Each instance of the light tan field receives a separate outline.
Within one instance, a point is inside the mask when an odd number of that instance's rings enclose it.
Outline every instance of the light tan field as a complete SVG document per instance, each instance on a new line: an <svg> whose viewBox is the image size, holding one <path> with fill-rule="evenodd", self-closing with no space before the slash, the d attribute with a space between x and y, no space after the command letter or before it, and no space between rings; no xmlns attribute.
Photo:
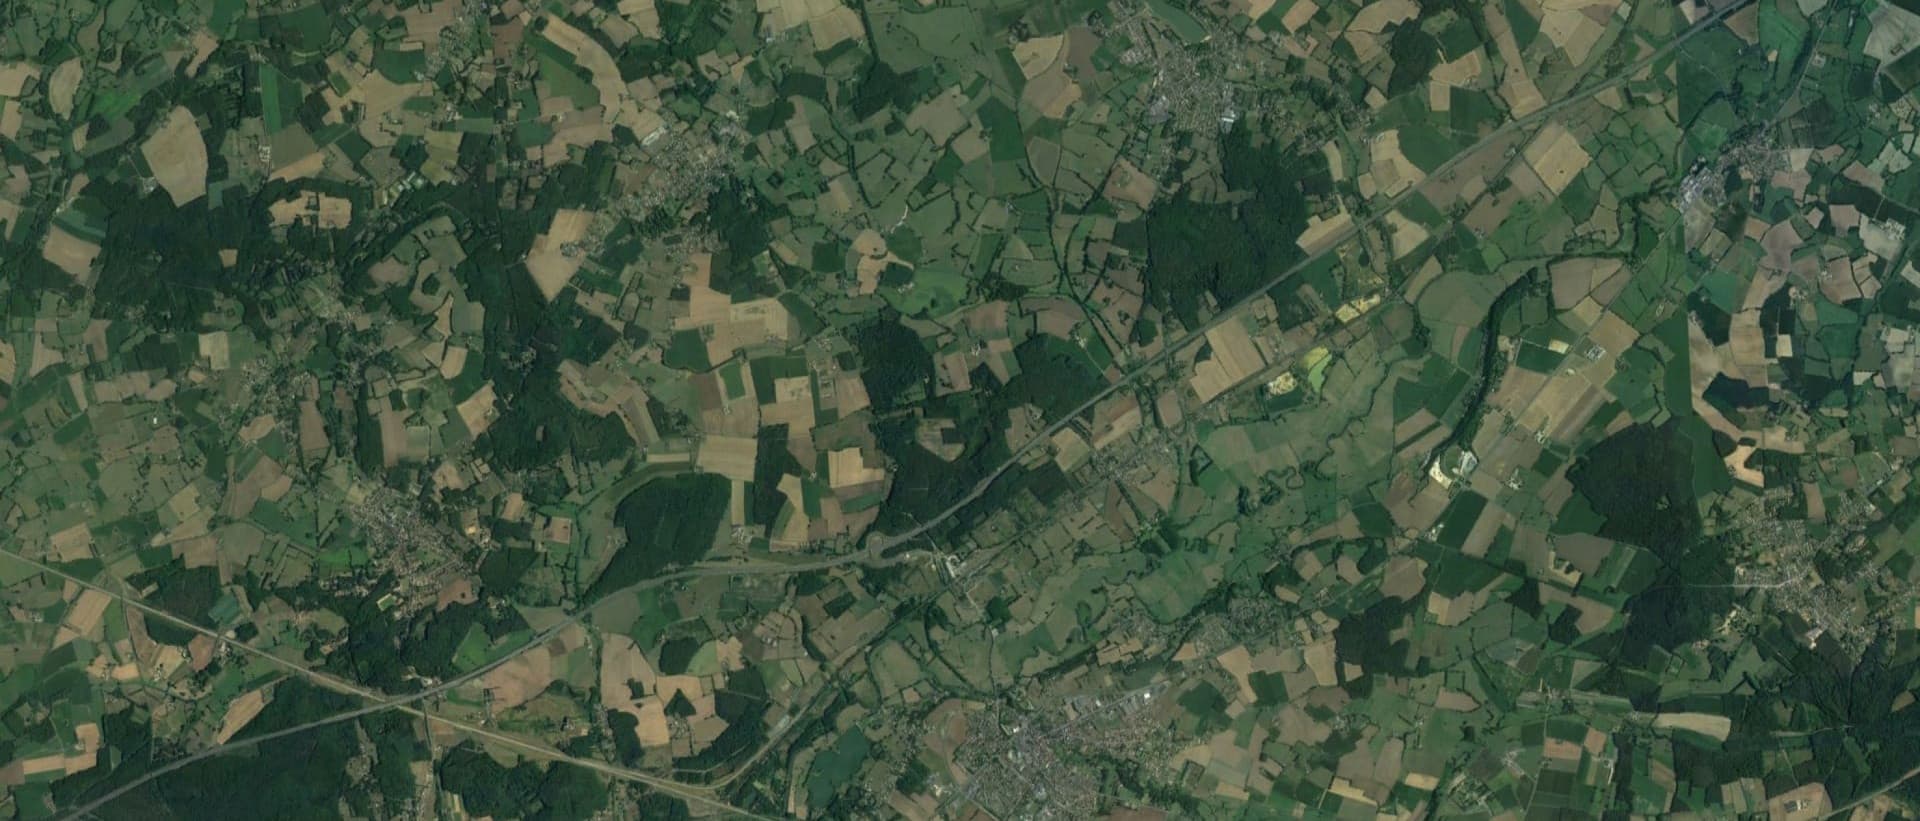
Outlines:
<svg viewBox="0 0 1920 821"><path fill-rule="evenodd" d="M1144 411L1137 398L1129 395L1122 395L1108 399L1096 407L1091 444L1097 450L1102 450L1138 430L1144 421Z"/></svg>
<svg viewBox="0 0 1920 821"><path fill-rule="evenodd" d="M1145 174L1123 158L1117 162L1109 176L1104 189L1104 195L1115 202L1125 202L1142 209L1149 207L1157 190L1157 183L1153 178Z"/></svg>
<svg viewBox="0 0 1920 821"><path fill-rule="evenodd" d="M739 481L748 482L753 480L758 440L752 437L720 436L709 435L702 440L696 458L696 465L701 471L716 474Z"/></svg>
<svg viewBox="0 0 1920 821"><path fill-rule="evenodd" d="M584 262L584 255L577 252L570 255L563 250L566 245L582 240L591 226L594 216L593 212L570 209L559 209L555 214L546 233L537 235L525 263L542 295L549 301L553 300L570 281Z"/></svg>
<svg viewBox="0 0 1920 821"><path fill-rule="evenodd" d="M842 418L868 408L871 403L863 381L858 373L841 373L836 375L833 385L833 394L839 414Z"/></svg>
<svg viewBox="0 0 1920 821"><path fill-rule="evenodd" d="M1518 117L1532 113L1545 105L1545 100L1534 80L1525 68L1526 63L1511 28L1511 24L1498 4L1484 6L1489 31L1493 38L1505 68L1501 81L1500 94L1509 106L1511 116Z"/></svg>
<svg viewBox="0 0 1920 821"><path fill-rule="evenodd" d="M936 144L946 144L970 125L970 115L966 110L969 99L957 88L951 88L916 107L905 119L905 125L910 130L923 133ZM797 150L803 152L814 144L810 126L801 110L797 109L789 125Z"/></svg>
<svg viewBox="0 0 1920 821"><path fill-rule="evenodd" d="M1549 269L1553 298L1556 307L1562 310L1572 309L1593 293L1597 286L1610 280L1623 266L1619 260L1602 258L1582 257L1554 262Z"/></svg>
<svg viewBox="0 0 1920 821"><path fill-rule="evenodd" d="M1342 210L1333 216L1323 219L1317 215L1308 217L1308 226L1295 242L1299 247L1310 254L1319 253L1332 245L1335 237L1353 226L1353 221L1350 213Z"/></svg>
<svg viewBox="0 0 1920 821"><path fill-rule="evenodd" d="M1584 64L1594 48L1603 38L1607 26L1602 21L1611 18L1620 0L1605 0L1601 2L1586 0L1544 0L1541 5L1540 33L1547 36L1566 53L1569 60L1575 67Z"/></svg>
<svg viewBox="0 0 1920 821"><path fill-rule="evenodd" d="M1391 242L1394 258L1399 259L1411 253L1430 237L1430 232L1422 225L1408 218L1399 209L1388 213L1387 221L1391 235Z"/></svg>
<svg viewBox="0 0 1920 821"><path fill-rule="evenodd" d="M688 290L687 315L673 318L674 330L697 329L707 330L706 343L709 361L719 362L730 358L736 350L774 342L785 343L798 335L798 326L791 313L775 298L765 298L736 303L727 295L711 288L711 255L701 254L694 256L682 279Z"/></svg>
<svg viewBox="0 0 1920 821"><path fill-rule="evenodd" d="M770 343L784 343L798 336L798 328L790 313L778 299L769 297L746 302L729 304L723 321L715 323L708 350L710 361L721 361L731 356L735 350Z"/></svg>
<svg viewBox="0 0 1920 821"><path fill-rule="evenodd" d="M77 744L67 752L16 760L0 768L0 785L9 787L21 784L29 777L57 771L70 774L86 771L96 766L102 738L98 724L90 722L74 726L74 734Z"/></svg>
<svg viewBox="0 0 1920 821"><path fill-rule="evenodd" d="M577 362L566 360L559 367L561 393L573 405L597 416L617 414L637 444L643 446L659 440L658 432L646 407L647 396L640 386L625 374L599 364L584 368ZM464 349L449 348L450 359L453 350L462 350L461 360L465 360Z"/></svg>
<svg viewBox="0 0 1920 821"><path fill-rule="evenodd" d="M52 534L50 540L51 554L63 562L74 562L91 558L93 542L89 528L82 522Z"/></svg>
<svg viewBox="0 0 1920 821"><path fill-rule="evenodd" d="M1689 355L1692 407L1709 426L1737 440L1753 439L1759 448L1797 454L1806 452L1806 444L1795 440L1784 425L1777 424L1765 429L1749 431L1735 425L1716 407L1704 400L1704 392L1716 375L1724 373L1733 378L1748 379L1749 375L1738 365L1736 347L1737 337L1725 345L1715 346L1698 326L1689 327Z"/></svg>
<svg viewBox="0 0 1920 821"><path fill-rule="evenodd" d="M268 206L273 225L284 226L301 222L323 229L341 229L349 226L352 218L352 205L350 200L326 195L315 192L305 192Z"/></svg>
<svg viewBox="0 0 1920 821"><path fill-rule="evenodd" d="M49 229L42 247L43 258L67 273L83 286L90 286L94 279L92 266L102 249L96 244L73 235L55 224Z"/></svg>
<svg viewBox="0 0 1920 821"><path fill-rule="evenodd" d="M217 745L226 743L236 734L259 715L266 705L266 687L246 692L230 703L222 719L222 726L213 739L213 744Z"/></svg>
<svg viewBox="0 0 1920 821"><path fill-rule="evenodd" d="M1484 556L1503 526L1510 524L1511 516L1502 509L1490 505L1485 508L1469 529L1460 549L1462 554L1478 558Z"/></svg>
<svg viewBox="0 0 1920 821"><path fill-rule="evenodd" d="M768 535L775 549L802 546L809 540L811 520L805 513L804 494L801 478L788 474L780 479L777 489L786 500L780 527Z"/></svg>
<svg viewBox="0 0 1920 821"><path fill-rule="evenodd" d="M588 641L588 632L579 625L569 625L563 631L545 643L490 671L480 679L493 699L494 710L509 710L526 703L553 684L553 656L577 650Z"/></svg>
<svg viewBox="0 0 1920 821"><path fill-rule="evenodd" d="M815 51L825 51L842 42L864 39L864 25L858 13L844 5L838 5L825 13L811 19L808 24L813 40Z"/></svg>
<svg viewBox="0 0 1920 821"><path fill-rule="evenodd" d="M1081 89L1066 71L1066 38L1063 34L1022 41L1014 46L1014 55L1021 72L1029 81L1023 89L1021 96L1024 103L1051 118L1061 118L1070 105L1081 97Z"/></svg>
<svg viewBox="0 0 1920 821"><path fill-rule="evenodd" d="M1758 450L1754 445L1742 443L1735 446L1734 450L1724 457L1724 462L1734 478L1755 487L1765 487L1764 473L1748 465L1748 460Z"/></svg>
<svg viewBox="0 0 1920 821"><path fill-rule="evenodd" d="M311 400L305 400L300 403L300 412L298 438L303 456L316 457L326 452L330 443L325 431L324 417L320 413L317 403Z"/></svg>
<svg viewBox="0 0 1920 821"><path fill-rule="evenodd" d="M864 27L858 14L837 0L756 0L756 10L765 16L763 25L777 34L802 25L809 26L814 51L823 51L845 40L863 38Z"/></svg>
<svg viewBox="0 0 1920 821"><path fill-rule="evenodd" d="M763 424L787 424L791 426L790 436L795 437L806 435L810 432L815 422L812 380L810 376L777 377L773 381L773 396L770 401L762 397L763 404L761 410Z"/></svg>
<svg viewBox="0 0 1920 821"><path fill-rule="evenodd" d="M1362 190L1362 195L1391 197L1400 193L1420 180L1424 175L1402 152L1398 129L1381 132L1368 141L1371 161L1368 173L1373 183L1373 194Z"/></svg>
<svg viewBox="0 0 1920 821"><path fill-rule="evenodd" d="M656 40L661 38L662 32L659 13L653 0L620 0L617 9L621 16L636 28L641 36Z"/></svg>
<svg viewBox="0 0 1920 821"><path fill-rule="evenodd" d="M1411 0L1377 0L1363 7L1353 18L1347 28L1346 37L1353 47L1359 61L1363 63L1368 62L1383 53L1385 40L1383 35L1389 27L1416 18L1420 8Z"/></svg>
<svg viewBox="0 0 1920 821"><path fill-rule="evenodd" d="M1065 116L1068 109L1082 97L1081 88L1066 72L1063 60L1026 85L1021 93L1022 102L1049 118L1059 119Z"/></svg>
<svg viewBox="0 0 1920 821"><path fill-rule="evenodd" d="M1440 64L1431 72L1430 97L1430 107L1435 111L1450 110L1450 89L1454 87L1471 87L1477 85L1484 71L1484 63L1481 50L1475 49L1455 60Z"/></svg>
<svg viewBox="0 0 1920 821"><path fill-rule="evenodd" d="M270 457L262 456L248 471L244 478L229 485L221 507L223 513L238 518L245 518L260 500L275 492L284 493L281 480L286 480L286 487L290 487L290 478L285 475L281 467Z"/></svg>
<svg viewBox="0 0 1920 821"><path fill-rule="evenodd" d="M970 372L978 360L964 351L950 351L939 355L936 359L937 377L937 394L942 396L958 392L966 392L972 389Z"/></svg>
<svg viewBox="0 0 1920 821"><path fill-rule="evenodd" d="M231 367L231 346L228 334L222 330L197 335L197 349L199 356L207 361L208 367L214 370L223 370Z"/></svg>
<svg viewBox="0 0 1920 821"><path fill-rule="evenodd" d="M1063 472L1070 472L1081 464L1090 453L1091 449L1085 439L1076 431L1071 428L1063 428L1050 438L1055 451L1054 462Z"/></svg>
<svg viewBox="0 0 1920 821"><path fill-rule="evenodd" d="M458 414L472 436L477 437L483 433L498 416L496 409L497 398L492 383L488 382L456 407Z"/></svg>
<svg viewBox="0 0 1920 821"><path fill-rule="evenodd" d="M0 97L18 98L22 96L28 85L40 76L42 69L37 65L27 62L0 64Z"/></svg>
<svg viewBox="0 0 1920 821"><path fill-rule="evenodd" d="M1559 195L1589 163L1591 158L1578 139L1559 122L1553 122L1544 127L1523 152L1528 164L1553 194Z"/></svg>
<svg viewBox="0 0 1920 821"><path fill-rule="evenodd" d="M657 685L657 675L632 639L618 633L607 633L603 644L600 677L601 698L607 708L624 712L634 717L638 723L634 730L637 739L643 747L657 747L669 744L672 738L663 702L653 694Z"/></svg>
<svg viewBox="0 0 1920 821"><path fill-rule="evenodd" d="M889 264L899 264L909 268L914 266L888 251L883 237L873 229L869 228L864 230L853 239L852 246L857 255L856 272L862 294L872 293L877 287L880 275Z"/></svg>
<svg viewBox="0 0 1920 821"><path fill-rule="evenodd" d="M84 76L84 68L78 57L67 60L56 69L49 78L47 91L50 106L57 115L64 117L72 115L75 94Z"/></svg>
<svg viewBox="0 0 1920 821"><path fill-rule="evenodd" d="M510 709L525 703L545 690L553 681L553 658L547 647L543 644L488 672L482 679L486 691L492 698L495 709Z"/></svg>
<svg viewBox="0 0 1920 821"><path fill-rule="evenodd" d="M1065 34L1028 39L1014 44L1012 50L1015 59L1023 75L1028 79L1032 79L1053 65L1062 52L1066 42Z"/></svg>
<svg viewBox="0 0 1920 821"><path fill-rule="evenodd" d="M53 646L57 648L77 638L93 636L100 625L101 620L107 608L114 601L107 594L90 588L82 589L67 614L64 623L57 632Z"/></svg>
<svg viewBox="0 0 1920 821"><path fill-rule="evenodd" d="M1282 19L1282 25L1290 32L1296 32L1309 21L1319 11L1320 7L1314 0L1298 0L1288 10Z"/></svg>
<svg viewBox="0 0 1920 821"><path fill-rule="evenodd" d="M379 428L384 466L390 468L396 466L408 456L407 435L404 412L390 408L382 408L378 414Z"/></svg>
<svg viewBox="0 0 1920 821"><path fill-rule="evenodd" d="M1264 367L1266 363L1245 326L1240 321L1228 321L1208 331L1205 337L1212 349L1211 359L1198 364L1190 382L1202 404L1207 403Z"/></svg>
<svg viewBox="0 0 1920 821"><path fill-rule="evenodd" d="M572 55L578 65L589 72L607 122L624 126L640 137L646 137L665 124L659 115L636 101L611 54L594 39L557 16L550 16L542 36Z"/></svg>
<svg viewBox="0 0 1920 821"><path fill-rule="evenodd" d="M1728 16L1724 23L1727 29L1749 45L1758 45L1760 41L1759 22L1759 6L1748 6Z"/></svg>
<svg viewBox="0 0 1920 821"><path fill-rule="evenodd" d="M176 206L183 206L205 195L208 157L204 141L192 114L185 107L176 107L170 112L157 130L142 146L142 155L159 185L166 190Z"/></svg>
<svg viewBox="0 0 1920 821"><path fill-rule="evenodd" d="M885 469L868 467L858 447L829 451L829 484L835 490L883 481L886 477Z"/></svg>

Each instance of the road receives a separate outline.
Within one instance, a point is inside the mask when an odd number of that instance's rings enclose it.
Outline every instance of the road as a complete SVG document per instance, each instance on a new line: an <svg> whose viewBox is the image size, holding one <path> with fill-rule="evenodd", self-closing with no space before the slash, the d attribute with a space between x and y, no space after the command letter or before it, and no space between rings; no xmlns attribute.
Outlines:
<svg viewBox="0 0 1920 821"><path fill-rule="evenodd" d="M564 761L625 780L638 782L693 803L740 817L762 817L713 798L704 789L592 759L579 758L467 722L432 714L414 706L483 676L555 635L572 621L550 626L521 647L459 676L415 693L396 696L382 693L247 644L144 603L137 598L77 576L7 548L0 548L0 554L70 583L111 596L127 606L265 660L330 689L366 699L371 703L364 706L270 733L238 739L200 751L144 773L141 777L67 812L62 818L80 818L154 779L212 757L314 729L388 710L397 710L540 757Z"/></svg>
<svg viewBox="0 0 1920 821"><path fill-rule="evenodd" d="M1527 115L1512 120L1448 160L1406 190L1382 203L1370 216L1331 236L1321 251L1310 254L1227 307L1210 320L1165 346L1159 353L1143 361L1015 449L1010 457L974 486L968 494L932 518L903 533L879 538L877 548L881 550L921 537L977 500L1028 451L1045 443L1083 413L1091 410L1100 402L1125 389L1196 342L1209 331L1237 318L1275 287L1301 274L1330 252L1385 220L1387 216L1424 188L1426 182L1443 177L1485 149L1535 125L1541 125L1560 112L1605 91L1622 86L1642 70L1754 0L1740 0L1702 19L1672 40L1613 76L1595 83Z"/></svg>
<svg viewBox="0 0 1920 821"><path fill-rule="evenodd" d="M148 782L202 760L294 734L388 710L397 710L540 757L585 767L616 778L637 782L697 804L738 817L762 817L710 797L717 785L693 785L592 759L576 757L471 723L436 715L414 706L479 679L581 621L602 602L616 596L699 577L800 574L878 559L878 549L801 561L758 561L705 563L636 583L579 609L487 663L415 693L400 695L387 694L250 645L147 604L138 598L69 573L1 546L0 554L29 565L37 570L81 587L103 593L143 613L267 661L335 691L367 699L368 705L267 734L238 739L199 751L148 772L140 778L70 811L64 818L81 817ZM647 481L675 472L650 466L596 494L589 506L606 499L612 505L625 495L616 489L630 490ZM892 565L920 557L916 550L883 561Z"/></svg>
<svg viewBox="0 0 1920 821"><path fill-rule="evenodd" d="M1828 819L1836 819L1846 815L1852 810L1869 802L1897 788L1908 781L1920 776L1920 765L1917 765L1883 787L1864 794L1852 801L1835 809L1824 817Z"/></svg>
<svg viewBox="0 0 1920 821"><path fill-rule="evenodd" d="M143 774L140 778L72 810L62 818L80 818L148 782L202 760L294 734L393 709L544 758L585 767L616 778L637 782L686 800L739 817L763 817L710 797L710 792L731 781L734 772L715 785L688 784L594 759L577 757L467 722L436 715L414 706L479 679L584 619L600 602L591 603L537 633L517 647L480 666L415 693L397 695L386 694L225 636L220 632L160 610L134 597L69 573L1 546L0 554L76 585L103 593L135 609L267 661L327 688L369 700L368 705L271 733L239 739L199 751ZM877 557L877 550L797 562L748 561L705 564L642 581L599 600L697 577L798 574L837 567ZM889 565L919 557L917 550L884 561ZM759 758L781 734L776 733L752 758Z"/></svg>
<svg viewBox="0 0 1920 821"><path fill-rule="evenodd" d="M1591 84L1533 112L1511 120L1439 166L1419 183L1380 204L1370 216L1331 236L1321 250L1308 255L1134 367L1019 446L965 495L935 516L906 531L877 537L867 547L851 553L805 562L754 561L705 563L629 586L600 601L642 589L704 576L789 575L855 564L896 564L920 557L920 550L886 558L885 552L924 536L982 497L992 485L1034 448L1043 445L1080 415L1169 362L1211 330L1236 319L1273 288L1299 275L1326 255L1378 224L1423 188L1426 181L1442 178L1487 148L1515 136L1600 93L1618 87L1684 43L1753 1L1743 0L1721 8L1612 77ZM111 596L139 610L274 663L332 689L370 700L368 705L294 727L209 748L156 769L106 795L68 811L62 818L82 817L146 782L204 759L293 734L387 710L398 710L541 757L585 767L616 778L637 782L707 808L742 817L761 817L711 797L714 787L687 784L595 760L581 758L465 722L428 713L415 705L475 680L509 662L586 617L600 602L588 603L514 649L477 668L417 693L396 696L380 693L235 640L152 607L128 595L80 578L2 547L0 553L62 579ZM627 477L615 486L635 484L653 476L642 467L643 476ZM619 498L618 494L602 491L589 505ZM720 784L730 783L739 771L723 778ZM752 757L756 759L771 746L765 745Z"/></svg>

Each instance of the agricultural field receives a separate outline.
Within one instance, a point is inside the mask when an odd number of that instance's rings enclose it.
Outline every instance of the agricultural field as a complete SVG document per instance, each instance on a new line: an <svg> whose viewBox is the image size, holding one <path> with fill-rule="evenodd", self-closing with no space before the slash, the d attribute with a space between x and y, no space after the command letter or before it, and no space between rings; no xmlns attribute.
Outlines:
<svg viewBox="0 0 1920 821"><path fill-rule="evenodd" d="M1207 819L1920 818L1920 0L1064 0L284 0L74 0L0 4L0 787L0 819Z"/></svg>

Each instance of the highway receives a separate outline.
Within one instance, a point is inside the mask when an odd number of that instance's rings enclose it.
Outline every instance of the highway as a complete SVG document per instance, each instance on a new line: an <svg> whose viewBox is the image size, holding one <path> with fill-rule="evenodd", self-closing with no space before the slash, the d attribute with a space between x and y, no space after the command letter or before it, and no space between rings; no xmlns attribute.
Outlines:
<svg viewBox="0 0 1920 821"><path fill-rule="evenodd" d="M888 558L885 552L927 535L973 503L1025 456L1100 402L1128 388L1196 343L1209 331L1240 316L1275 287L1294 278L1329 254L1378 224L1432 180L1439 179L1487 149L1545 123L1564 110L1624 84L1681 45L1753 1L1741 0L1718 10L1611 77L1590 84L1527 115L1513 119L1460 152L1405 191L1377 205L1369 216L1330 237L1321 250L1310 254L1122 374L1117 379L1021 444L967 493L937 515L901 533L875 536L865 548L846 554L797 562L763 560L701 563L676 572L644 580L602 599L698 577L799 574L855 564L880 565L898 564L932 555L926 551L910 551ZM401 695L385 694L250 645L145 604L135 596L72 575L9 548L0 548L0 554L82 587L102 592L144 613L259 657L327 688L368 700L367 705L300 725L211 747L161 766L112 791L61 813L61 819L82 817L158 777L213 756L387 710L396 710L510 747L532 756L589 768L613 778L639 783L726 816L762 818L712 795L747 769L742 766L712 785L689 784L592 759L571 756L550 747L427 711L422 705L437 696L478 679L585 619L600 602L588 603L515 648L481 666L416 693ZM622 495L612 489L635 486L657 475L647 467L597 493L586 507L615 504ZM818 693L793 719L791 727L821 701ZM757 761L780 736L778 732L748 759ZM853 656L849 652L834 665L836 669Z"/></svg>

